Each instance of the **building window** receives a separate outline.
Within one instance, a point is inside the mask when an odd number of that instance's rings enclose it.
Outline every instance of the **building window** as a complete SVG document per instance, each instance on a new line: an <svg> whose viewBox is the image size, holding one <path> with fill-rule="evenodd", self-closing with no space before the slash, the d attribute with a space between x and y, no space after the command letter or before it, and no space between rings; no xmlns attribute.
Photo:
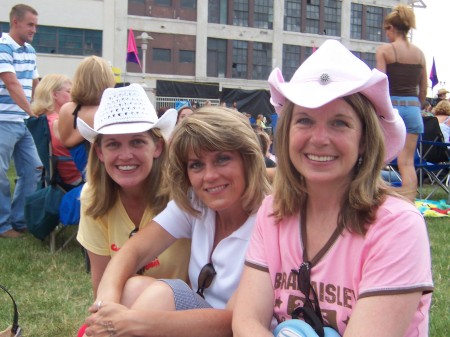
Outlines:
<svg viewBox="0 0 450 337"><path fill-rule="evenodd" d="M362 39L362 31L363 17L362 19L363 13L363 5L354 3L352 3L351 6L351 38L356 39Z"/></svg>
<svg viewBox="0 0 450 337"><path fill-rule="evenodd" d="M155 5L160 6L168 7L172 7L172 1L170 0L155 0Z"/></svg>
<svg viewBox="0 0 450 337"><path fill-rule="evenodd" d="M383 10L381 7L367 6L366 9L367 16L366 20L367 36L364 38L370 41L375 41L379 42L382 38L382 31L381 31L383 23Z"/></svg>
<svg viewBox="0 0 450 337"><path fill-rule="evenodd" d="M301 1L296 1L287 0L285 1L284 22L284 30L288 31L299 32L301 31Z"/></svg>
<svg viewBox="0 0 450 337"><path fill-rule="evenodd" d="M233 48L232 55L233 53L232 66L232 78L240 78L247 79L247 70L248 48L248 41L242 41L234 40L232 46L233 44Z"/></svg>
<svg viewBox="0 0 450 337"><path fill-rule="evenodd" d="M363 60L371 69L376 68L376 54L374 53L364 53L364 57Z"/></svg>
<svg viewBox="0 0 450 337"><path fill-rule="evenodd" d="M195 0L181 0L180 3L180 7L185 8L196 9L197 7L197 1Z"/></svg>
<svg viewBox="0 0 450 337"><path fill-rule="evenodd" d="M102 56L102 31L85 29L66 28L50 26L39 25L38 30L33 39L32 44L37 53L72 55L93 55ZM9 32L9 23L0 23L0 32Z"/></svg>
<svg viewBox="0 0 450 337"><path fill-rule="evenodd" d="M158 62L171 62L172 60L171 54L171 50L169 49L153 48L153 61Z"/></svg>
<svg viewBox="0 0 450 337"><path fill-rule="evenodd" d="M249 25L249 20L248 22L249 14L249 5L248 0L234 0L233 15L233 25L236 26L241 26L248 27Z"/></svg>
<svg viewBox="0 0 450 337"><path fill-rule="evenodd" d="M341 36L341 2L337 0L325 0L324 5L324 35L335 36Z"/></svg>
<svg viewBox="0 0 450 337"><path fill-rule="evenodd" d="M286 81L290 81L293 75L298 68L300 64L301 56L301 47L294 45L288 45L284 44L283 47L283 65L282 70L283 76Z"/></svg>
<svg viewBox="0 0 450 337"><path fill-rule="evenodd" d="M228 5L228 0L209 0L208 3L208 22L211 23L227 24L227 20L228 16L227 17Z"/></svg>
<svg viewBox="0 0 450 337"><path fill-rule="evenodd" d="M252 56L253 64L252 79L257 80L267 80L268 77L272 68L272 45L269 43L254 42L253 45L253 58Z"/></svg>
<svg viewBox="0 0 450 337"><path fill-rule="evenodd" d="M305 33L319 34L320 18L320 0L309 0L308 2L307 0L306 11L306 20Z"/></svg>
<svg viewBox="0 0 450 337"><path fill-rule="evenodd" d="M254 18L253 27L267 29L273 29L273 0L255 0L254 7Z"/></svg>
<svg viewBox="0 0 450 337"><path fill-rule="evenodd" d="M184 50L180 50L179 53L179 62L182 63L195 63L195 51Z"/></svg>
<svg viewBox="0 0 450 337"><path fill-rule="evenodd" d="M226 76L227 58L227 40L220 39L208 38L207 47L207 76L212 77L219 77L223 78Z"/></svg>

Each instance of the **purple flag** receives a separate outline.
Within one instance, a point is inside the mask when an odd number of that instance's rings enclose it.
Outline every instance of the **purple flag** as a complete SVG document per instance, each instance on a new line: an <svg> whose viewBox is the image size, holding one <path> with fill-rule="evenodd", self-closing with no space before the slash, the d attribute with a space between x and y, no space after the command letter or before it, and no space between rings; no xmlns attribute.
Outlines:
<svg viewBox="0 0 450 337"><path fill-rule="evenodd" d="M127 62L131 62L139 64L141 67L139 58L136 44L134 34L131 28L130 27L128 39L127 54L126 60Z"/></svg>
<svg viewBox="0 0 450 337"><path fill-rule="evenodd" d="M432 88L439 83L439 82L436 69L434 57L433 56L433 61L431 70L429 78L431 80L432 84Z"/></svg>

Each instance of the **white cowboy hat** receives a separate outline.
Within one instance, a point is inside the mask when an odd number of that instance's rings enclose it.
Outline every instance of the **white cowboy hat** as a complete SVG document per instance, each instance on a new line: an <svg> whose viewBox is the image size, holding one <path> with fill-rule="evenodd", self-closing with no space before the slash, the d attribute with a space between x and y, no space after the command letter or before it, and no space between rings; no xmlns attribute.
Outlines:
<svg viewBox="0 0 450 337"><path fill-rule="evenodd" d="M132 84L128 86L117 88L108 88L103 93L99 107L94 116L94 127L92 128L80 118L77 119L78 130L83 137L90 142L93 143L97 134L130 134L143 132L155 128L159 128L163 137L167 142L175 126L178 112L174 109L167 110L159 120L155 109L146 94L143 88L138 84Z"/></svg>
<svg viewBox="0 0 450 337"><path fill-rule="evenodd" d="M387 75L375 69L371 70L365 63L355 56L337 40L327 40L297 69L290 82L285 82L279 69L275 68L270 75L268 80L271 94L270 100L279 115L286 99L297 105L308 108L318 108L336 99L356 93L361 93L370 100L374 107L384 134L386 149L385 161L389 162L396 157L404 145L406 136L406 128L397 110L392 108L389 92Z"/></svg>

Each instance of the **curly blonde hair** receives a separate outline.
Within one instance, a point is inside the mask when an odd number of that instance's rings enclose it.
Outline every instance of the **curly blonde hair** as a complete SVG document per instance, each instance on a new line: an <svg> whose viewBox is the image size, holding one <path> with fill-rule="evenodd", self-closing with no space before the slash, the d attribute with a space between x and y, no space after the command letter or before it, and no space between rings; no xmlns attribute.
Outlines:
<svg viewBox="0 0 450 337"><path fill-rule="evenodd" d="M433 108L432 112L437 116L438 115L445 115L450 116L450 102L447 100L442 100Z"/></svg>

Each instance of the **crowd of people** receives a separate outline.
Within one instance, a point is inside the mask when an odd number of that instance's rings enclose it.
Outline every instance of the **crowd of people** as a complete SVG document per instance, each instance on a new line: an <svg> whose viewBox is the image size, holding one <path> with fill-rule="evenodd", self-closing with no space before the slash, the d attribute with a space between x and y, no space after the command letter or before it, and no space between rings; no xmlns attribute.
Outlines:
<svg viewBox="0 0 450 337"><path fill-rule="evenodd" d="M0 237L17 238L27 229L23 217L23 199L34 190L43 168L25 121L29 116L46 115L54 149L74 160L58 167L65 184L77 186L82 182L80 218L77 239L87 252L91 264L92 304L77 336L287 336L303 336L302 331L311 331L307 336L427 336L433 286L429 243L425 221L412 202L417 184L411 172L411 156L423 127L420 110L426 94L426 66L422 51L408 42L405 35L416 24L408 6L399 5L385 18L384 27L391 43L378 47L376 69L371 69L337 40L326 40L297 70L288 83L276 67L268 78L272 104L278 117L276 132L269 132L263 113L253 121L234 104L230 108L206 104L200 108L187 101L177 101L174 107L156 110L140 84L115 88L111 67L102 57L88 56L77 67L73 81L61 74L48 74L38 83L36 54L31 44L37 25L38 12L26 5L15 5L10 14L11 30L0 39L0 96L0 138L1 192ZM401 191L390 186L380 177L383 167L397 157L403 184ZM441 124L450 123L450 102L443 97L433 110ZM18 178L12 203L6 174L12 157L16 165ZM16 68L22 62L28 66L27 72Z"/></svg>

